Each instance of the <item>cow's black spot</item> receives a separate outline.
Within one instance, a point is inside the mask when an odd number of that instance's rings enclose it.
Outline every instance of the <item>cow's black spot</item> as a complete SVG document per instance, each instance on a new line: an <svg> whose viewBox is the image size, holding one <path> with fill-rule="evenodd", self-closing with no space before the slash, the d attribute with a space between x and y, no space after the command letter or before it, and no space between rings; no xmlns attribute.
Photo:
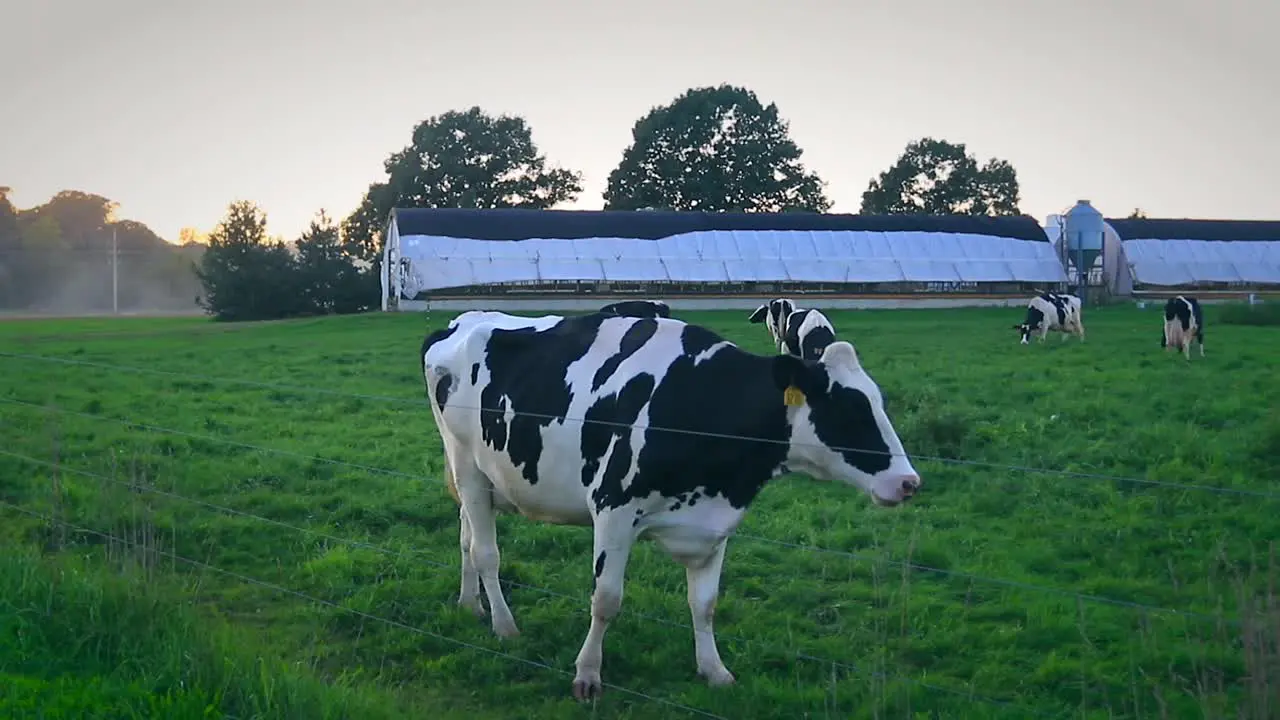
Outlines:
<svg viewBox="0 0 1280 720"><path fill-rule="evenodd" d="M609 315L640 318L669 317L670 310L667 305L645 300L633 300L614 303L602 307L599 312Z"/></svg>
<svg viewBox="0 0 1280 720"><path fill-rule="evenodd" d="M481 428L482 439L497 452L503 452L507 445L508 431L505 416L507 405L505 398L500 398L491 407L483 407L483 400L479 420Z"/></svg>
<svg viewBox="0 0 1280 720"><path fill-rule="evenodd" d="M438 378L435 390L435 395L439 409L443 411L446 405L450 392L451 385L453 378L450 373L445 373Z"/></svg>
<svg viewBox="0 0 1280 720"><path fill-rule="evenodd" d="M424 392L426 389L426 382L425 370L426 363L425 356L429 349L435 344L453 335L456 331L457 327L450 327L432 332L425 337L421 346L419 356L419 365L424 381Z"/></svg>
<svg viewBox="0 0 1280 720"><path fill-rule="evenodd" d="M693 360L699 353L723 339L706 329L687 325L682 338L685 353L671 364L649 402L649 426L637 462L638 472L625 491L608 471L595 496L598 506L619 507L632 498L644 498L655 492L670 499L699 489L704 497L722 496L735 508L744 509L756 496L786 456L789 431L781 390L774 381L772 358L752 355L728 345L694 367Z"/></svg>
<svg viewBox="0 0 1280 720"><path fill-rule="evenodd" d="M529 328L492 331L486 347L485 365L489 372L489 381L481 392L482 426L485 441L500 453L504 448L497 443L505 437L508 457L531 485L538 482L537 466L542 450L541 430L555 421L563 423L571 398L567 378L568 367L586 354L606 316L599 313L566 319L549 328L539 331ZM509 399L514 415L508 429L501 412L505 410L504 396ZM499 433L499 426L505 428L505 434Z"/></svg>
<svg viewBox="0 0 1280 720"><path fill-rule="evenodd" d="M632 434L637 431L632 427L652 395L656 384L655 375L642 373L631 378L618 392L598 399L585 414L589 422L584 425L582 439L584 466L582 478L584 486L590 485L599 467L602 456L609 451L610 440L617 437L603 471L599 486L592 494L597 510L619 506L602 502L614 489L619 489L632 464ZM590 421L606 419L609 424Z"/></svg>
<svg viewBox="0 0 1280 720"><path fill-rule="evenodd" d="M701 327L693 325L686 325L681 333L682 353L692 358L696 358L722 340L719 336Z"/></svg>
<svg viewBox="0 0 1280 720"><path fill-rule="evenodd" d="M591 389L595 393L616 372L621 363L640 349L656 332L658 325L657 321L653 319L641 319L633 324L624 334L621 339L619 352L609 358L599 367L594 375Z"/></svg>
<svg viewBox="0 0 1280 720"><path fill-rule="evenodd" d="M607 552L602 550L595 560L594 574L597 579L600 577L603 571Z"/></svg>
<svg viewBox="0 0 1280 720"><path fill-rule="evenodd" d="M839 448L840 453L850 465L868 474L875 474L888 469L892 461L888 446L881 433L868 397L858 389L836 386L829 393L810 399L811 417L819 440L828 447Z"/></svg>
<svg viewBox="0 0 1280 720"><path fill-rule="evenodd" d="M472 364L470 376L472 385L476 384L478 380L478 376L480 368L480 364L477 362Z"/></svg>
<svg viewBox="0 0 1280 720"><path fill-rule="evenodd" d="M1038 307L1030 306L1027 309L1026 316L1024 323L1026 326L1027 330L1034 330L1039 329L1044 319L1044 313Z"/></svg>

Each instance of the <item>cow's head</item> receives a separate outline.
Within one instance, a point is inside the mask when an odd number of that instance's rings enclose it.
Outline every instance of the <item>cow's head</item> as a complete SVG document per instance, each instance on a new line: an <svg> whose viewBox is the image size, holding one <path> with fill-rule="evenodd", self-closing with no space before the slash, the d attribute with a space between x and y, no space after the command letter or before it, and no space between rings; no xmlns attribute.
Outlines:
<svg viewBox="0 0 1280 720"><path fill-rule="evenodd" d="M1028 344L1030 334L1033 328L1029 324L1024 322L1024 323L1012 325L1012 327L1020 332L1020 344Z"/></svg>
<svg viewBox="0 0 1280 720"><path fill-rule="evenodd" d="M783 298L777 298L757 308L749 317L749 323L765 323L776 346L781 350L781 345L785 332L785 323L789 315L796 309L793 301Z"/></svg>
<svg viewBox="0 0 1280 720"><path fill-rule="evenodd" d="M1020 331L1020 344L1028 344L1030 335L1034 331L1040 329L1041 324L1045 322L1044 312L1033 304L1027 307L1026 313L1023 323L1012 325L1013 329Z"/></svg>
<svg viewBox="0 0 1280 720"><path fill-rule="evenodd" d="M922 484L905 451L885 411L879 387L863 369L852 345L844 340L828 345L818 361L808 361L789 355L779 355L773 361L774 382L783 393L792 427L786 466L818 479L837 480L860 487L880 506L894 506L912 497Z"/></svg>

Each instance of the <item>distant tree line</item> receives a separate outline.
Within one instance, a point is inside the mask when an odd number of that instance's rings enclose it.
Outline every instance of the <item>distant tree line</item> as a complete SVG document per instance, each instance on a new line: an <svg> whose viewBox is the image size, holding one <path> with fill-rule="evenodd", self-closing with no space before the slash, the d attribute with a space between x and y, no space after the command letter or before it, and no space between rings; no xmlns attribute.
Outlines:
<svg viewBox="0 0 1280 720"><path fill-rule="evenodd" d="M103 196L71 190L59 192L43 205L18 210L9 198L11 189L0 185L0 310L74 312L122 310L193 310L200 285L192 270L192 263L200 258L204 246L192 244L179 246L164 241L142 223L115 218L116 204ZM112 274L113 262L118 280L113 299Z"/></svg>
<svg viewBox="0 0 1280 720"><path fill-rule="evenodd" d="M536 146L528 123L518 116L488 114L477 106L429 117L413 128L409 144L384 159L384 177L369 186L356 209L338 224L321 211L306 232L290 245L266 236L266 214L250 201L232 202L199 258L196 274L203 288L200 305L218 319L243 320L364 311L378 303L382 237L390 210L396 207L441 208L549 208L576 199L582 191L582 173L552 165ZM633 125L630 141L603 192L604 209L826 213L831 206L824 181L801 163L802 154L775 104L765 105L750 89L726 85L689 89L665 106L652 108ZM930 214L1019 215L1020 194L1017 174L1009 162L994 157L981 164L963 144L927 137L909 143L895 163L870 181L859 211L865 214Z"/></svg>

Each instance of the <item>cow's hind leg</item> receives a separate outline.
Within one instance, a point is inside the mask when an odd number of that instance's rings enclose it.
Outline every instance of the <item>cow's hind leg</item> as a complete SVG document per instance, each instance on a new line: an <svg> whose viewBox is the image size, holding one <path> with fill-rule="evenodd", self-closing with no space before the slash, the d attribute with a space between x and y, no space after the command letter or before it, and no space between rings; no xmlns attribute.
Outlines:
<svg viewBox="0 0 1280 720"><path fill-rule="evenodd" d="M691 611L695 637L695 652L698 674L706 678L711 686L720 686L732 684L735 678L725 666L718 652L713 629L713 621L717 600L722 567L727 543L727 538L718 543L713 551L706 557L685 560L688 591L688 601Z"/></svg>
<svg viewBox="0 0 1280 720"><path fill-rule="evenodd" d="M514 637L519 632L502 592L499 582L500 553L497 545L495 510L493 506L491 482L470 459L459 462L454 468L457 486L470 535L469 558L482 584L489 603L493 631L500 637ZM463 580L465 594L466 572L464 568Z"/></svg>
<svg viewBox="0 0 1280 720"><path fill-rule="evenodd" d="M467 514L460 506L459 512L461 558L461 583L458 604L463 607L470 609L476 616L483 617L486 613L479 596L480 590L479 576L471 555L472 532Z"/></svg>
<svg viewBox="0 0 1280 720"><path fill-rule="evenodd" d="M624 512L620 510L606 510L597 514L594 523L593 555L595 586L591 601L591 621L589 630L576 660L576 673L573 683L574 698L584 700L599 696L603 688L601 676L604 637L611 619L620 611L623 595L625 570L635 535L632 522L635 516L634 512Z"/></svg>

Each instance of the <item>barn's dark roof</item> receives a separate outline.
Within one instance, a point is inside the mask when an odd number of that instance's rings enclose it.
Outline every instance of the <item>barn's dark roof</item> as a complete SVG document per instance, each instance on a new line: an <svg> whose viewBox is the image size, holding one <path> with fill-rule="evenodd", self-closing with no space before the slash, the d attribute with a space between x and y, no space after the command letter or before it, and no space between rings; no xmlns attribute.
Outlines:
<svg viewBox="0 0 1280 720"><path fill-rule="evenodd" d="M1122 240L1135 239L1173 239L1219 241L1280 241L1280 221L1205 220L1201 219L1125 219L1106 219Z"/></svg>
<svg viewBox="0 0 1280 720"><path fill-rule="evenodd" d="M724 213L702 212L491 209L487 210L395 208L390 215L400 235L428 235L486 240L520 240L532 238L573 239L595 237L654 239L691 232L717 230L794 230L907 231L973 233L1033 241L1049 242L1042 228L1031 216L994 217L915 215L871 215L792 213Z"/></svg>

